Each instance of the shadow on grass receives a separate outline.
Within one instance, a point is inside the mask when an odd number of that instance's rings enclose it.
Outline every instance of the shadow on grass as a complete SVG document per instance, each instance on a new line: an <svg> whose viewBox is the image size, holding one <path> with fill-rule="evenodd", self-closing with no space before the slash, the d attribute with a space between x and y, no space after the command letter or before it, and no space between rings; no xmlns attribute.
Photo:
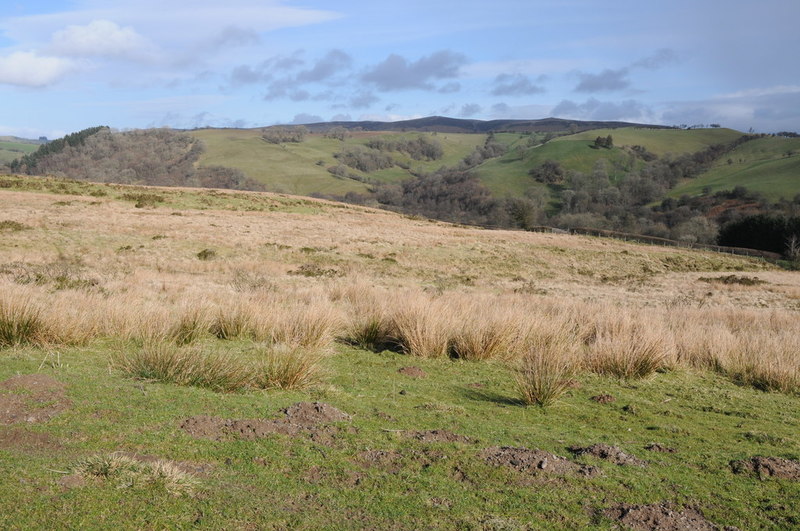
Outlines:
<svg viewBox="0 0 800 531"><path fill-rule="evenodd" d="M511 397L490 391L481 389L467 388L460 388L460 393L462 397L471 400L489 402L501 405L510 406L525 406L526 404L521 400L519 398Z"/></svg>

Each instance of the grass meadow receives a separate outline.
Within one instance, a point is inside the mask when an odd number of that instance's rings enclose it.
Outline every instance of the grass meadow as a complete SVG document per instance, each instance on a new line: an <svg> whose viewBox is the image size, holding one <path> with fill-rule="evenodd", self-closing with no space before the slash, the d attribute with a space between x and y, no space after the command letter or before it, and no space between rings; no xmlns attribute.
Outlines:
<svg viewBox="0 0 800 531"><path fill-rule="evenodd" d="M0 441L0 528L412 529L613 529L627 525L614 511L696 512L719 528L784 529L800 525L800 462L800 276L755 259L578 236L479 229L405 217L394 213L278 194L130 187L2 175L0 194ZM573 449L600 443L611 445L647 462L633 467ZM777 460L784 469L758 467L757 458ZM499 456L511 449L524 457L505 462ZM300 419L293 403L311 411Z"/></svg>

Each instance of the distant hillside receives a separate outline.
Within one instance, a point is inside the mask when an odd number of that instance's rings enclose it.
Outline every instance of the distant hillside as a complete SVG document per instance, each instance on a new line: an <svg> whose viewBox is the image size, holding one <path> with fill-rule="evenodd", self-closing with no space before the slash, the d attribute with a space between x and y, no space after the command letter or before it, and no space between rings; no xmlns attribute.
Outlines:
<svg viewBox="0 0 800 531"><path fill-rule="evenodd" d="M694 179L681 183L669 193L670 197L679 197L684 194L692 196L700 194L705 190L713 192L732 189L738 185L759 193L773 201L782 198L792 198L800 193L800 138L764 137L740 146L726 156L722 157L709 171Z"/></svg>
<svg viewBox="0 0 800 531"><path fill-rule="evenodd" d="M568 120L556 118L549 118L534 120L514 120L510 119L485 121L468 119L461 119L437 116L390 122L368 121L347 121L314 123L304 125L312 132L324 132L336 127L343 127L350 130L357 129L365 131L395 131L406 132L410 131L452 133L481 133L486 134L494 132L565 132L574 133L593 129L612 128L643 127L660 129L666 126L659 126L624 122L602 121L590 121Z"/></svg>
<svg viewBox="0 0 800 531"><path fill-rule="evenodd" d="M21 138L13 136L0 136L0 163L6 163L25 155L31 153L37 149L39 145L43 143L42 141Z"/></svg>

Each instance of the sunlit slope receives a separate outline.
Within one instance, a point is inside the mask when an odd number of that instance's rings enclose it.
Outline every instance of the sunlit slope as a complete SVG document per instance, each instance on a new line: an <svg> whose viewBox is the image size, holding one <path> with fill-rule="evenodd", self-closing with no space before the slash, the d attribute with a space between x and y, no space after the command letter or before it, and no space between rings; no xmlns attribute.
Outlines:
<svg viewBox="0 0 800 531"><path fill-rule="evenodd" d="M413 172L431 172L444 165L449 166L455 165L486 139L485 135L437 133L354 133L344 141L328 138L319 134L310 134L300 143L272 144L262 140L260 130L222 129L204 129L190 132L206 144L206 151L200 158L200 166L218 165L240 169L248 176L265 184L272 190L304 195L314 193L342 195L348 192L367 192L367 185L357 180L337 177L328 172L326 168L339 164L334 154L349 146L362 145L378 137L390 140L411 139L421 135L427 135L438 140L444 151L443 158L432 161L417 161L400 152L391 152L394 160L408 169L399 166L367 174L351 168L347 171L359 177L385 182L397 181L411 177Z"/></svg>
<svg viewBox="0 0 800 531"><path fill-rule="evenodd" d="M761 193L770 200L789 199L800 193L800 138L765 137L742 144L720 160L707 172L696 178L681 184L671 191L670 196L695 195L702 193L705 188L711 191L730 190L737 186L742 186Z"/></svg>

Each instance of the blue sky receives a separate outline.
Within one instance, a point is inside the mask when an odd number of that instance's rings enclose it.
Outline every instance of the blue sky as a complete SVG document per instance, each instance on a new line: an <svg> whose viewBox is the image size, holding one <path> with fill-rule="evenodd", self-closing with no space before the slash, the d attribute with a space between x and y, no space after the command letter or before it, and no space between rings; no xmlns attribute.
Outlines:
<svg viewBox="0 0 800 531"><path fill-rule="evenodd" d="M433 115L482 119L558 117L585 120L621 120L672 125L717 123L744 131L800 131L800 31L800 2L793 0L592 1L584 0L338 1L306 0L127 0L28 1L3 0L0 21L0 135L55 137L87 127L105 125L121 129L168 126L182 128L209 126L242 127L335 120L395 120Z"/></svg>

